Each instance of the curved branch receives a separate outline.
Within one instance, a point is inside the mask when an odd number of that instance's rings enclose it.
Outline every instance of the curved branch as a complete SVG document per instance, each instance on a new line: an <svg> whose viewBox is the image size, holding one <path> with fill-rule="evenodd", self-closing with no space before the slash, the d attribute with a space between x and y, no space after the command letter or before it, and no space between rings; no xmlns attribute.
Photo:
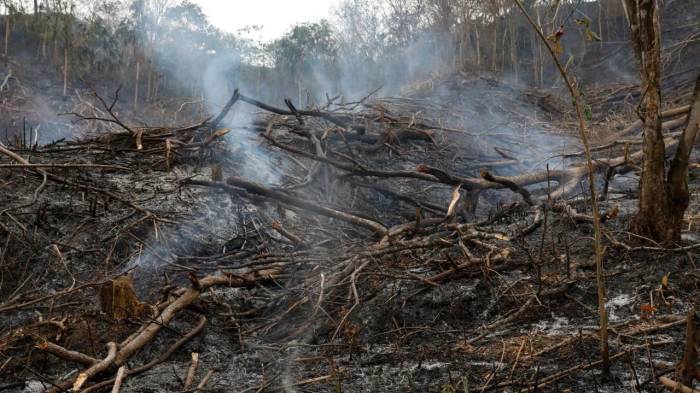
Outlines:
<svg viewBox="0 0 700 393"><path fill-rule="evenodd" d="M165 361L177 350L194 337L201 333L206 325L207 318L203 315L196 326L189 332L172 345L168 350L155 359L144 365L126 371L126 376L133 376L144 372ZM106 380L91 386L83 390L82 393L87 393L95 391L115 383L116 378L111 378L113 379Z"/></svg>
<svg viewBox="0 0 700 393"><path fill-rule="evenodd" d="M46 392L49 393L58 393L67 390L72 386L72 391L80 391L80 389L85 382L96 375L105 370L113 364L117 355L117 344L113 342L107 343L108 349L108 353L105 358L79 374L77 377L65 381L57 384Z"/></svg>

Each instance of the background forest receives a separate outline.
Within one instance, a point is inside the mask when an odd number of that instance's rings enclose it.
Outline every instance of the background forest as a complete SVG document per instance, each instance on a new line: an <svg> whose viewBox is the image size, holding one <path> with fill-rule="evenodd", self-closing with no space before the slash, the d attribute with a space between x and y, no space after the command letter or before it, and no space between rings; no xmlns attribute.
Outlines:
<svg viewBox="0 0 700 393"><path fill-rule="evenodd" d="M238 87L274 101L286 96L304 104L324 102L326 95L360 96L379 87L387 94L436 75L458 69L488 71L516 82L537 86L552 86L559 80L542 44L512 1L436 0L345 0L338 5L331 19L294 26L283 37L271 42L253 42L242 30L239 35L225 33L211 25L198 5L186 0L112 0L96 1L76 0L6 1L3 8L4 54L27 59L51 67L64 76L63 94L87 81L110 81L124 86L135 104L171 97L199 97L222 104L230 92L221 90L221 86ZM563 55L570 70L586 70L578 76L584 81L594 74L596 83L634 79L634 67L622 3L618 1L528 1L523 3ZM693 21L682 23L663 20L679 34L693 34ZM682 56L686 43L667 49L666 57ZM691 0L669 2L668 8L692 7ZM598 49L590 56L592 45Z"/></svg>

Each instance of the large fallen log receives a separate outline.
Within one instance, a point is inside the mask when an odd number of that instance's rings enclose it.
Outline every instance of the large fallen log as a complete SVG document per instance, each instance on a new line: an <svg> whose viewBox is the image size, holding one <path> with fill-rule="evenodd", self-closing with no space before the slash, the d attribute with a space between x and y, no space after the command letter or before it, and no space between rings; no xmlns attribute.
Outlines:
<svg viewBox="0 0 700 393"><path fill-rule="evenodd" d="M225 183L219 183L193 179L185 181L187 184L218 188L222 190L237 193L242 189L249 193L281 202L288 205L328 217L334 218L355 225L363 227L372 231L379 236L384 236L388 229L383 225L375 221L348 213L322 206L320 206L316 203L301 199L273 189L267 188L259 184L235 177L229 177Z"/></svg>
<svg viewBox="0 0 700 393"><path fill-rule="evenodd" d="M524 187L552 181L558 184L550 194L550 198L559 198L565 196L578 187L579 183L583 180L588 172L588 168L584 165L573 165L565 169L555 170L545 170L513 176L499 178L500 182L493 182L483 178L468 178L451 174L443 170L425 165L419 165L415 171L404 170L386 171L369 168L362 166L357 163L346 163L326 157L321 157L298 148L280 143L268 135L263 135L272 145L301 156L329 164L335 168L348 172L341 176L353 177L408 178L444 184L454 186L460 186L468 191L478 191L490 189L497 189L512 188L512 186ZM638 162L644 157L641 150L632 154L606 159L601 159L593 161L593 169L596 173L602 171L625 164ZM670 151L676 147L678 142L675 138L677 134L665 138L666 150Z"/></svg>
<svg viewBox="0 0 700 393"><path fill-rule="evenodd" d="M661 113L661 118L666 119L681 115L685 115L677 119L668 122L664 122L663 127L665 129L670 129L679 127L684 125L687 120L687 116L685 116L690 110L690 104L665 111ZM643 120L637 120L631 124L615 136L618 137L627 137L641 130L643 125Z"/></svg>

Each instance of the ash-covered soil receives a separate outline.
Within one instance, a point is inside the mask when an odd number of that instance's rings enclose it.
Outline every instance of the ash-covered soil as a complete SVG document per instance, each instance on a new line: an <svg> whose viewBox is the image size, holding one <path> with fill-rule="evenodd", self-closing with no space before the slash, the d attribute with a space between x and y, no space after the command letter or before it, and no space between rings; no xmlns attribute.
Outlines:
<svg viewBox="0 0 700 393"><path fill-rule="evenodd" d="M550 201L560 185L552 178L527 187L539 203L529 206L519 194L502 188L477 191L441 180L425 181L423 165L462 179L479 179L482 168L498 176L561 171L581 162L578 156L562 158L561 154L578 150L569 114L553 92L525 90L475 75L454 74L423 95L417 91L409 98L368 99L353 109L339 104L330 112L364 126L364 135L341 129L324 118L258 114L226 120L232 132L207 145L211 131L204 126L188 130L144 129L141 150L128 133L32 148L16 146L11 149L32 162L105 165L90 169L51 168L61 181L27 170L0 171L2 272L0 312L0 390L32 393L73 377L84 367L42 351L41 343L48 341L98 359L105 358L107 342L120 342L156 318L150 313L113 322L100 306L99 287L107 280L128 273L141 300L150 305L174 301L177 289L196 285L186 278L228 273L234 277L262 267L280 269L280 276L242 288L212 287L203 293L125 364L132 370L157 358L206 316L205 330L141 374L126 377L121 392L182 391L193 352L199 353L199 365L190 392L212 371L201 391L223 392L410 391L450 392L499 391L644 392L659 391L658 376L670 373L683 354L685 318L698 296L698 169L691 173L692 202L686 220L685 243L670 251L641 243L625 230L635 207L635 169L611 178L600 211L611 212L605 224L605 265L612 374L601 376L595 270L585 182ZM380 223L390 229L406 223L415 225L385 239L345 220L319 215L243 187L196 184L192 180L212 180L220 167L226 177L244 177L286 195ZM90 379L83 388L114 377L114 366ZM445 219L454 192L460 195L458 212ZM621 152L621 145L597 153L600 160ZM298 243L274 229L276 222L299 239ZM328 161L310 159L319 144ZM329 161L354 164L345 170ZM384 172L375 176L365 175L369 169ZM248 110L240 101L233 110ZM308 155L291 154L297 148Z"/></svg>

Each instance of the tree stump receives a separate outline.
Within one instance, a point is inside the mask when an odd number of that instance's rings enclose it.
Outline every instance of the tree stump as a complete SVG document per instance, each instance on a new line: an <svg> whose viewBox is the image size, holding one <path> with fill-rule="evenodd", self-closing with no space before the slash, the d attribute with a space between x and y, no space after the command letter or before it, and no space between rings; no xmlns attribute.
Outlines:
<svg viewBox="0 0 700 393"><path fill-rule="evenodd" d="M100 289L100 298L102 311L105 312L110 319L117 321L139 316L144 310L144 303L141 302L136 294L131 278L127 276L121 276L104 284Z"/></svg>

